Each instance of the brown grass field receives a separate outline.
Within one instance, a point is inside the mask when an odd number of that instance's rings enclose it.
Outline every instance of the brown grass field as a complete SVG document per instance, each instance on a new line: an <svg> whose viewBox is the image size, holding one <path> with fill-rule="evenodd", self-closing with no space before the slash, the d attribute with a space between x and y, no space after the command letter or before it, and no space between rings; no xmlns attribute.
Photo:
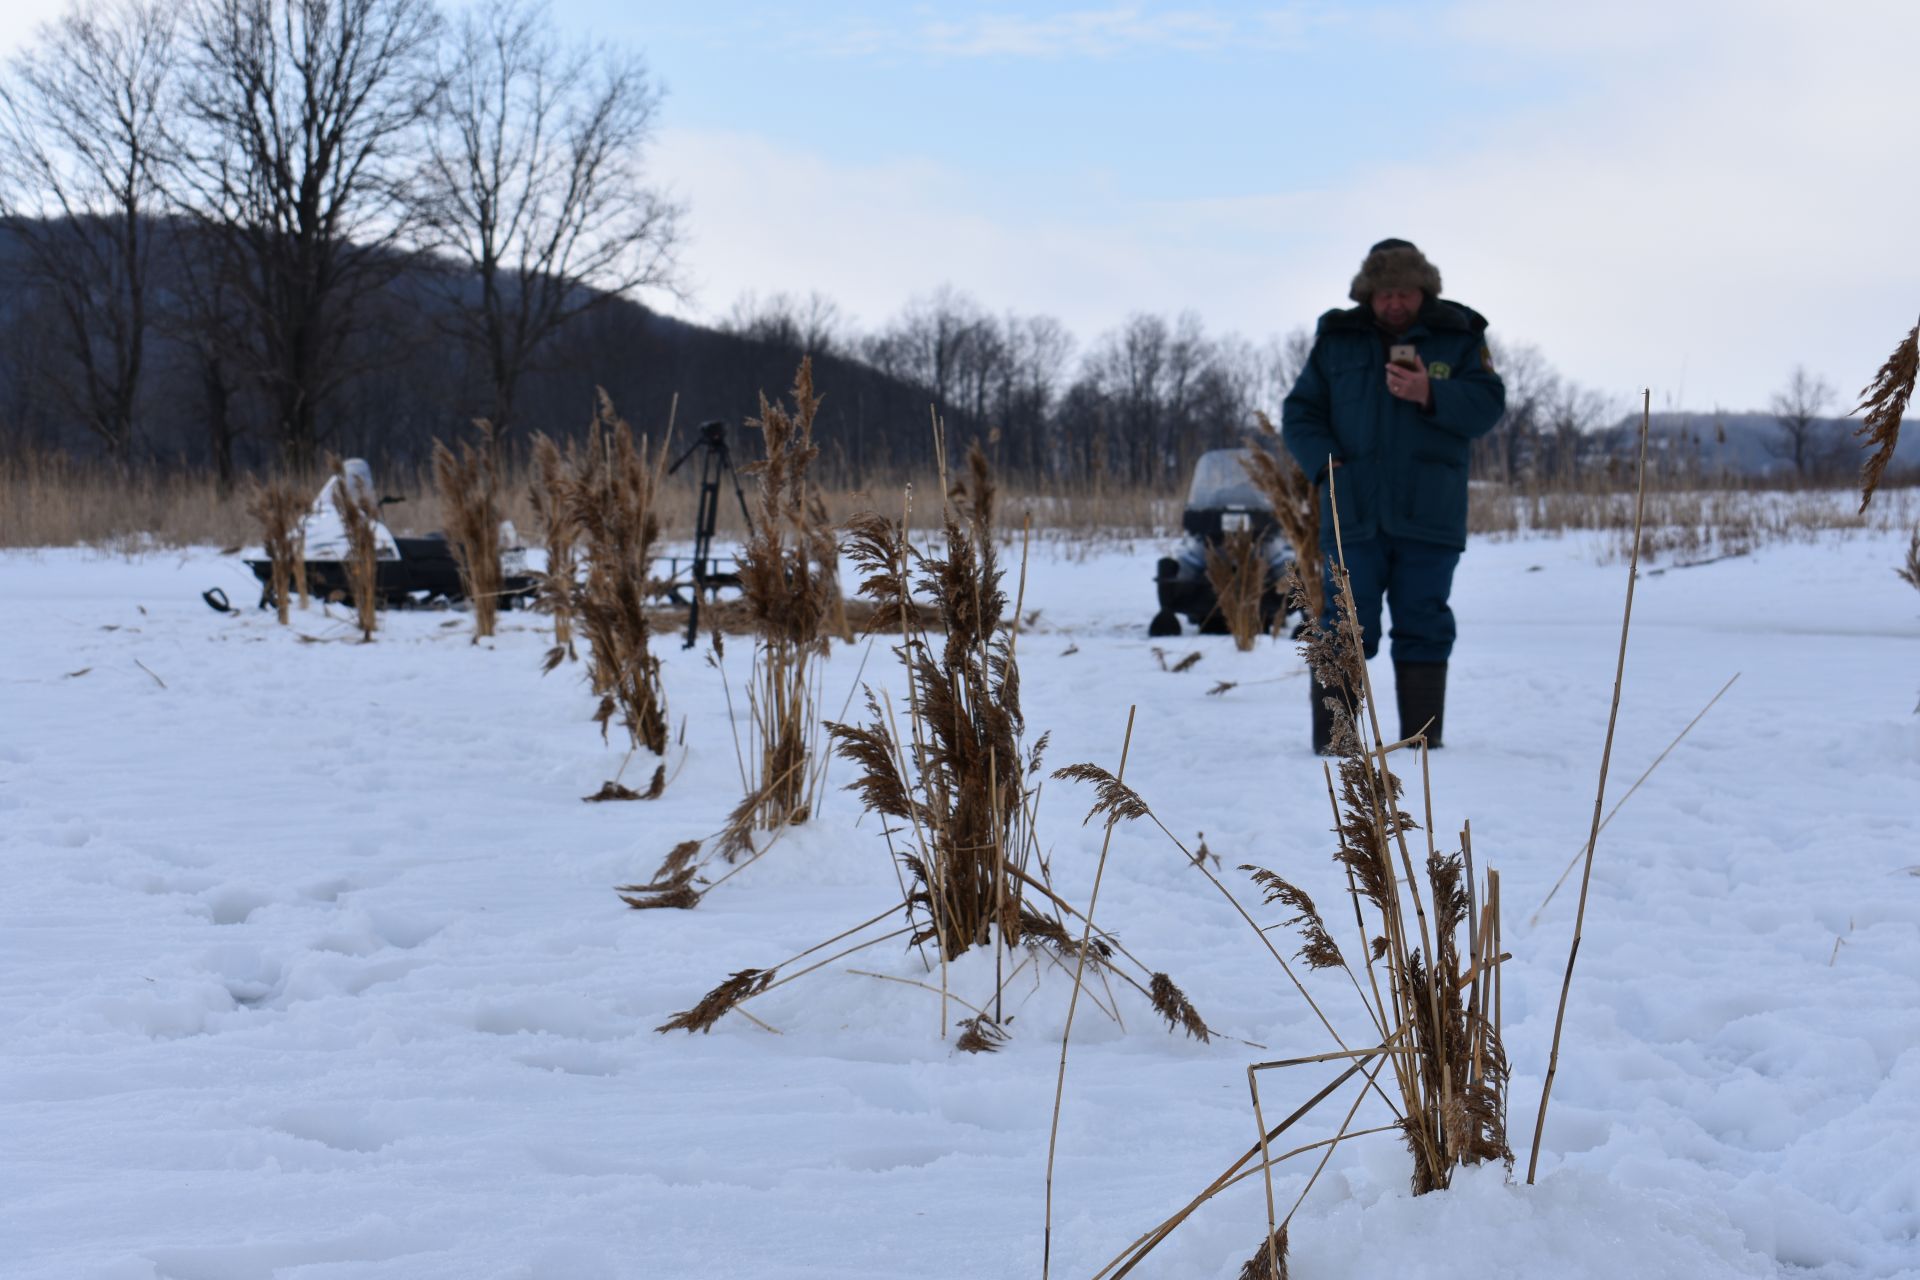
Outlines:
<svg viewBox="0 0 1920 1280"><path fill-rule="evenodd" d="M157 468L127 476L63 457L29 453L0 459L0 548L91 546L126 554L149 548L258 546L262 530L247 508L245 485L223 495L211 475ZM1886 487L1866 512L1859 512L1856 487L1806 488L1702 486L1695 477L1650 478L1645 551L1680 560L1739 553L1768 542L1809 536L1828 530L1900 531L1920 523L1920 490ZM1078 483L1049 489L1015 477L1002 482L1002 535L1016 537L1029 517L1037 534L1167 537L1178 532L1187 476L1170 474L1163 487ZM1474 535L1495 537L1576 530L1612 531L1622 558L1631 544L1632 495L1607 476L1598 475L1569 487L1509 487L1475 483L1470 520ZM402 500L384 507L386 521L397 534L431 533L447 526L430 464L415 468L375 470L380 493ZM904 478L854 485L827 481L815 489L836 526L865 511L899 511ZM690 468L665 481L657 498L664 542L690 541L698 480ZM540 528L531 497L531 468L514 462L501 469L499 505L530 545L537 544ZM737 543L743 530L733 494L723 489L718 535L722 543ZM914 523L931 531L939 506L928 477L918 478ZM283 477L299 495L317 494L325 476Z"/></svg>

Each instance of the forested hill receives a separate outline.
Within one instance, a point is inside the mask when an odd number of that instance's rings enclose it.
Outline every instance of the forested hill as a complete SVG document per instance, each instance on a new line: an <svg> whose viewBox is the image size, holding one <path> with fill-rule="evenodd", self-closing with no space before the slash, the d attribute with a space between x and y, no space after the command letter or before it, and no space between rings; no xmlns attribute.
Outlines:
<svg viewBox="0 0 1920 1280"><path fill-rule="evenodd" d="M610 297L570 323L544 347L521 392L516 437L541 429L556 435L582 430L591 416L595 386L603 386L635 428L658 432L674 414L679 438L703 420L722 418L737 429L757 412L759 394L783 395L791 384L802 352L796 343L716 330L665 316L624 297ZM342 352L339 385L322 410L323 447L395 463L419 461L437 436L450 439L486 410L485 367L450 325L464 284L448 281L446 267L423 260L397 265L397 275L364 307ZM0 440L5 446L93 454L97 444L70 408L71 393L85 375L60 338L69 319L58 298L24 278L18 236L0 225ZM216 445L207 429L217 391L208 386L206 324L188 313L180 239L156 236L154 315L140 381L134 461L213 465ZM861 471L912 460L924 447L928 419L926 393L859 360L828 351L815 358L815 384L825 395L817 432L830 464ZM279 455L269 399L250 386L247 370L230 357L220 379L236 431L234 459L242 469L271 464Z"/></svg>
<svg viewBox="0 0 1920 1280"><path fill-rule="evenodd" d="M1778 418L1768 413L1661 412L1650 415L1650 449L1671 467L1690 465L1703 475L1726 474L1749 477L1784 479L1796 471L1790 439ZM1808 424L1807 461L1814 478L1830 478L1855 471L1863 459L1862 442L1852 434L1861 425L1858 418L1820 417ZM1893 466L1901 472L1920 467L1920 431L1907 430L1895 452ZM1613 424L1606 432L1616 451L1629 451L1638 434L1640 415L1629 413Z"/></svg>

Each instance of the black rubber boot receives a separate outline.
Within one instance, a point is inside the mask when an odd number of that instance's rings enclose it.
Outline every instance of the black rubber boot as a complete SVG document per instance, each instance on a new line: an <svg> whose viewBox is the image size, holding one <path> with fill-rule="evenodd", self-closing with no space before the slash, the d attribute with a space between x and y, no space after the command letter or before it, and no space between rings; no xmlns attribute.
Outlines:
<svg viewBox="0 0 1920 1280"><path fill-rule="evenodd" d="M1326 704L1331 692L1320 684L1317 677L1310 677L1312 747L1315 754L1321 756L1332 756L1331 744L1334 716Z"/></svg>
<svg viewBox="0 0 1920 1280"><path fill-rule="evenodd" d="M1409 662L1395 661L1397 699L1400 721L1400 738L1405 739L1425 731L1428 748L1435 749L1442 747L1447 666L1447 662Z"/></svg>

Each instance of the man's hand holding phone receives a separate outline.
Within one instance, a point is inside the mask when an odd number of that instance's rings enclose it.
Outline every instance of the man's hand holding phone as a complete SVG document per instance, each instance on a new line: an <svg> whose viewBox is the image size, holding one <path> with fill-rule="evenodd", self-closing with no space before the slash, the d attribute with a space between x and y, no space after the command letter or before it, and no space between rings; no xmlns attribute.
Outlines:
<svg viewBox="0 0 1920 1280"><path fill-rule="evenodd" d="M1386 377L1390 394L1428 409L1431 403L1431 384L1424 362L1412 344L1394 344L1389 351L1389 362L1386 367Z"/></svg>

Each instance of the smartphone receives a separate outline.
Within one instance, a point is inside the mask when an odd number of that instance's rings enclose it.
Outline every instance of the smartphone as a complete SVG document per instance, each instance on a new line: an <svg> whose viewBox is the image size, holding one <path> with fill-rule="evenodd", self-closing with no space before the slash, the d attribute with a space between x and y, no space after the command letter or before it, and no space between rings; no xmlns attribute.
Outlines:
<svg viewBox="0 0 1920 1280"><path fill-rule="evenodd" d="M1409 370L1418 368L1415 345L1411 344L1394 344L1390 346L1388 355L1389 363Z"/></svg>

